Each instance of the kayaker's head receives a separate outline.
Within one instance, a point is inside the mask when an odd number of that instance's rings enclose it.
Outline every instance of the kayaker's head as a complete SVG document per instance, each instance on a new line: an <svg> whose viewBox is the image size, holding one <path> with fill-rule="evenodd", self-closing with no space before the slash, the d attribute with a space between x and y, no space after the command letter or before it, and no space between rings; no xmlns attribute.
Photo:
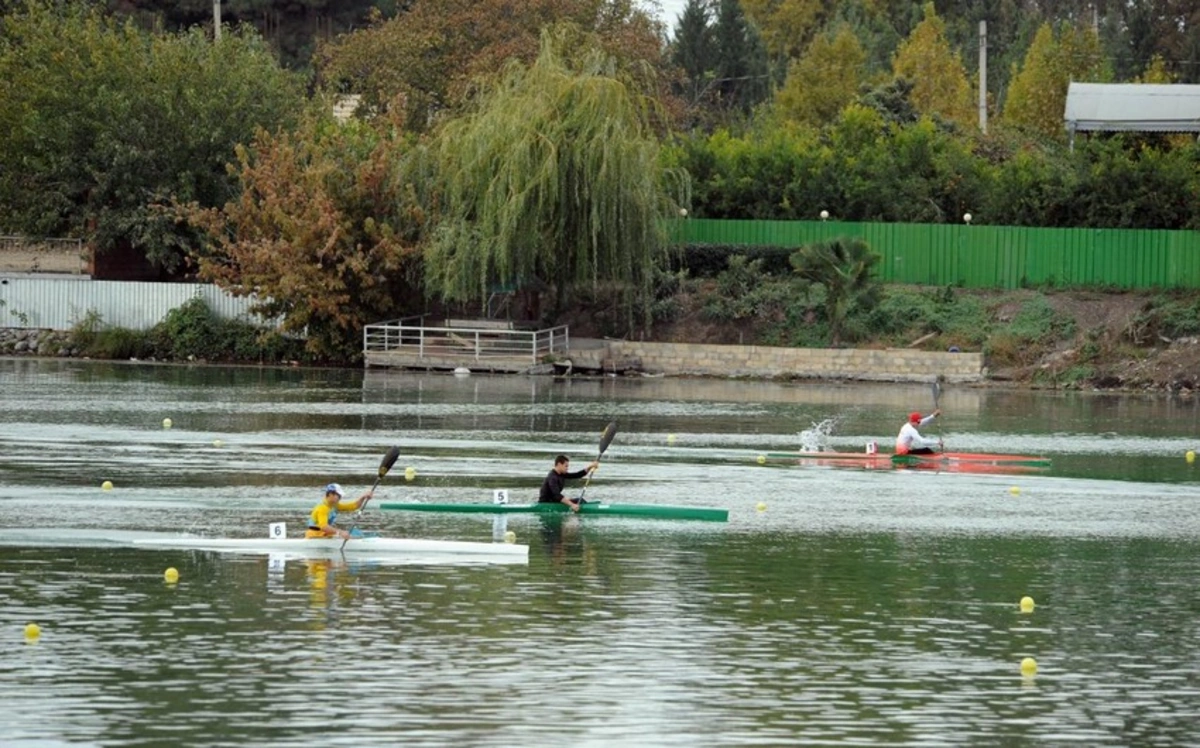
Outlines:
<svg viewBox="0 0 1200 748"><path fill-rule="evenodd" d="M920 423L922 417L919 412L912 412L909 416L909 422L915 425Z"/></svg>
<svg viewBox="0 0 1200 748"><path fill-rule="evenodd" d="M325 489L325 501L331 505L336 503L342 499L345 495L344 491L340 485L336 483L329 483Z"/></svg>
<svg viewBox="0 0 1200 748"><path fill-rule="evenodd" d="M561 474L568 472L569 464L569 458L566 456L561 454L555 457L554 470L555 472Z"/></svg>

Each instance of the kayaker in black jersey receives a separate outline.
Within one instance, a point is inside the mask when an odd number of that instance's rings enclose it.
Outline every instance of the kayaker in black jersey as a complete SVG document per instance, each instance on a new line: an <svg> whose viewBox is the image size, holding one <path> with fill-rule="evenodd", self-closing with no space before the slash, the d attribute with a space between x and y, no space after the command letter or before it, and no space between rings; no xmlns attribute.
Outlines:
<svg viewBox="0 0 1200 748"><path fill-rule="evenodd" d="M599 462L595 460L585 468L574 472L568 472L569 464L569 457L560 454L555 459L554 466L545 479L541 487L539 497L539 503L563 503L569 506L576 513L579 509L579 501L563 496L563 491L566 480L582 478L598 468Z"/></svg>

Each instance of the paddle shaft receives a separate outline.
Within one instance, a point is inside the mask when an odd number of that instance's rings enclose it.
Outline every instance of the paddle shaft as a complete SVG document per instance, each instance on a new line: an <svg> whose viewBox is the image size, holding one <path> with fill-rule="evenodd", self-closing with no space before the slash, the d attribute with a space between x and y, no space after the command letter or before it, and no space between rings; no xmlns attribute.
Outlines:
<svg viewBox="0 0 1200 748"><path fill-rule="evenodd" d="M602 434L599 446L599 449L596 461L598 463L607 449L616 434L616 421L609 423ZM593 473L589 471L582 490L579 497L578 501L582 502Z"/></svg>
<svg viewBox="0 0 1200 748"><path fill-rule="evenodd" d="M390 448L381 461L376 478L369 492L371 495L378 486L383 478L390 470L398 458L399 454L399 449L395 447ZM371 498L368 498L359 506L355 513L354 521L348 533L353 533L357 526L362 511ZM346 542L350 539L349 536L343 540L340 550L344 550Z"/></svg>
<svg viewBox="0 0 1200 748"><path fill-rule="evenodd" d="M932 384L931 389L935 408L935 412L940 410L940 406L939 402L940 398L941 387L939 382L935 380ZM940 415L934 419L937 423L939 442L944 452L944 446L942 437L942 433L940 421Z"/></svg>

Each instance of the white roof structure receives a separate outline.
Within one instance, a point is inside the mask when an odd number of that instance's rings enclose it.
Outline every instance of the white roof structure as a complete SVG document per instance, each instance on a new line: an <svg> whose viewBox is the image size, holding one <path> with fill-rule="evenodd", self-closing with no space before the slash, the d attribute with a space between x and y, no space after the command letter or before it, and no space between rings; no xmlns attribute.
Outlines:
<svg viewBox="0 0 1200 748"><path fill-rule="evenodd" d="M1079 131L1200 132L1200 85L1170 84L1107 84L1070 82L1068 91L1064 117L1066 129L1073 134Z"/></svg>

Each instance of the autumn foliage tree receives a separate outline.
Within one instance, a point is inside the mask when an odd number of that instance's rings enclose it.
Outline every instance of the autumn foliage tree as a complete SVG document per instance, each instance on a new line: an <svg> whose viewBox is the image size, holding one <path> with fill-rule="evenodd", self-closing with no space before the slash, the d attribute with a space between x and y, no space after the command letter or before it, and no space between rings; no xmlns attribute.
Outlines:
<svg viewBox="0 0 1200 748"><path fill-rule="evenodd" d="M829 4L818 0L739 0L746 14L759 29L768 54L774 59L783 60L798 58L814 37L821 24Z"/></svg>
<svg viewBox="0 0 1200 748"><path fill-rule="evenodd" d="M924 18L900 46L894 58L893 69L895 76L912 81L911 101L920 114L934 115L969 126L973 118L971 91L961 59L948 43L945 33L945 23L935 12L933 2L925 4Z"/></svg>
<svg viewBox="0 0 1200 748"><path fill-rule="evenodd" d="M818 35L801 58L791 64L785 84L776 97L776 106L780 114L790 121L821 127L835 120L844 106L853 101L861 85L865 71L866 53L852 30L843 24L835 33Z"/></svg>
<svg viewBox="0 0 1200 748"><path fill-rule="evenodd" d="M1101 51L1098 38L1090 29L1077 29L1066 25L1056 35L1049 24L1043 24L1035 35L1019 72L1015 71L1003 115L1004 122L1020 125L1061 140L1066 138L1063 120L1067 92L1070 81L1093 82L1107 82L1111 77L1110 68Z"/></svg>
<svg viewBox="0 0 1200 748"><path fill-rule="evenodd" d="M205 230L211 241L196 257L201 277L240 295L254 295L258 300L257 311L269 318L281 317L284 330L307 335L307 350L318 359L349 362L360 356L363 325L420 308L415 276L417 256L414 242L424 218L398 167L406 154L406 143L393 126L375 128L359 122L337 123L324 116L312 115L293 133L260 131L250 146L238 149L237 173L243 189L239 198L220 209L203 209L193 205L184 210L191 223Z"/></svg>

